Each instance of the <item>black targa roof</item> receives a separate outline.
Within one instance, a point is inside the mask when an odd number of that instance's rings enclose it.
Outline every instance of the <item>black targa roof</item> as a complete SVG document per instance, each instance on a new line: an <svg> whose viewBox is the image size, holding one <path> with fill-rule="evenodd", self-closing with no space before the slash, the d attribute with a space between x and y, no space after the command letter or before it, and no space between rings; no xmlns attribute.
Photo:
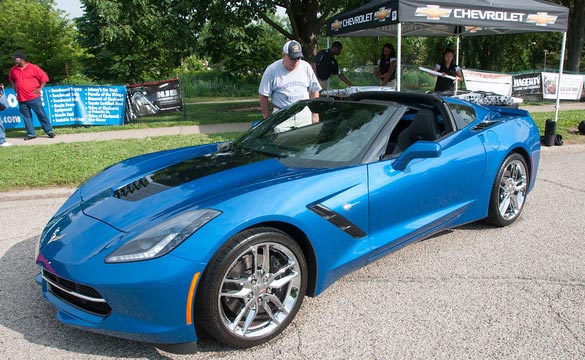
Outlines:
<svg viewBox="0 0 585 360"><path fill-rule="evenodd" d="M397 36L397 24L401 22L401 36L447 36L460 35L465 36L506 34L528 32L567 32L569 9L543 0L472 0L456 1L452 0L440 1L408 0L374 0L362 6L340 13L327 20L327 36Z"/></svg>

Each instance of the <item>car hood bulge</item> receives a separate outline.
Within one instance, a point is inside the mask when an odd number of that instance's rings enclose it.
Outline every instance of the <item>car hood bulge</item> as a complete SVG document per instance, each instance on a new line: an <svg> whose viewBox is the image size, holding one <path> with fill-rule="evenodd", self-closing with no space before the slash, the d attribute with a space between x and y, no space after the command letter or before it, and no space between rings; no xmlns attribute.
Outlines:
<svg viewBox="0 0 585 360"><path fill-rule="evenodd" d="M281 161L254 152L238 151L214 152L189 158L184 157L184 151L180 150L176 154L170 153L155 157L138 160L136 164L115 170L105 170L111 173L99 175L95 181L104 185L101 190L91 181L80 189L83 213L100 220L122 231L129 231L134 227L186 210L213 206L221 201L245 192L285 181L291 178L303 177L319 169L294 169L283 165ZM124 181L116 180L122 171ZM111 180L109 186L105 186L107 179ZM166 161L169 166L159 166ZM128 172L128 168L134 168L134 172ZM195 155L201 154L196 150Z"/></svg>

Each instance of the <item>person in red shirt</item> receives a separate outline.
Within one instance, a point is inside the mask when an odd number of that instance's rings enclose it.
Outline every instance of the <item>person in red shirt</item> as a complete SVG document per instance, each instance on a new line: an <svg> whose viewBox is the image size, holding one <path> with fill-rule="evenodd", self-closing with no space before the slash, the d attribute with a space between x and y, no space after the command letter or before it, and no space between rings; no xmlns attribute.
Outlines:
<svg viewBox="0 0 585 360"><path fill-rule="evenodd" d="M51 123L46 114L42 105L41 96L42 89L49 80L48 75L38 66L27 61L25 55L21 53L16 53L12 56L15 65L11 69L9 73L9 80L14 88L16 93L20 111L26 128L27 134L23 140L30 140L37 137L32 121L32 114L31 110L35 112L44 131L50 138L54 138L55 136Z"/></svg>

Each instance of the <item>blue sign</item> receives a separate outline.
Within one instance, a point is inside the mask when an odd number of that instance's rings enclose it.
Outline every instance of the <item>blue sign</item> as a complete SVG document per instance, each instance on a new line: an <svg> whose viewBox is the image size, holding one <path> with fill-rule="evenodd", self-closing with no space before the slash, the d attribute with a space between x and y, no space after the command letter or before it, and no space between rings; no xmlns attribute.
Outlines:
<svg viewBox="0 0 585 360"><path fill-rule="evenodd" d="M53 126L90 125L123 125L126 95L126 86L48 86L43 89L42 99L44 108ZM10 107L0 113L0 117L6 129L19 128L25 128L19 111L18 104L14 90L5 88L5 93ZM40 123L33 111L33 123L34 127L40 127Z"/></svg>

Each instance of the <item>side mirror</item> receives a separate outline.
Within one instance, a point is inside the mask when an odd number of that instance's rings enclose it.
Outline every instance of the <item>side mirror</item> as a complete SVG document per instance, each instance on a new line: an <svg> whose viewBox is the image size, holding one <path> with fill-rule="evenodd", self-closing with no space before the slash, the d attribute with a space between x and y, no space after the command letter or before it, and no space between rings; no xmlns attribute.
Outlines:
<svg viewBox="0 0 585 360"><path fill-rule="evenodd" d="M413 143L398 156L392 165L395 170L404 170L407 166L411 160L419 158L435 158L440 156L442 152L442 149L439 143L428 141L418 141Z"/></svg>

